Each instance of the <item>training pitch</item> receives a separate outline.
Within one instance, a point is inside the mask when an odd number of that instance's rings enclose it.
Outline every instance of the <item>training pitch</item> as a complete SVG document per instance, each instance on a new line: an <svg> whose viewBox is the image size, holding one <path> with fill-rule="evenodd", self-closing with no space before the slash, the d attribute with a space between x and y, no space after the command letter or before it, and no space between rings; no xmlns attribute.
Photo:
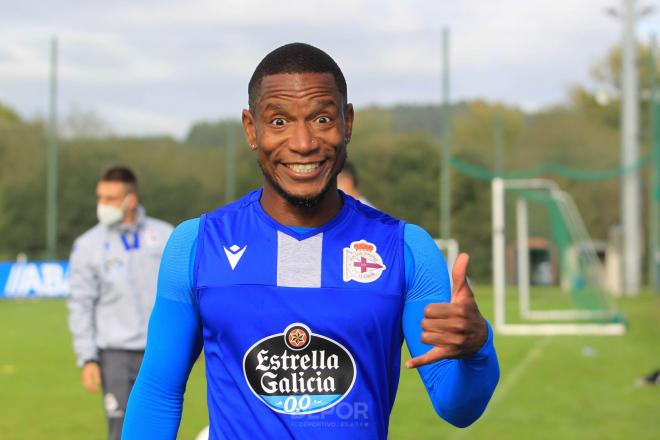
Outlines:
<svg viewBox="0 0 660 440"><path fill-rule="evenodd" d="M395 439L545 439L660 439L660 387L640 387L635 385L636 379L660 367L660 297L644 292L639 298L618 300L618 305L630 326L625 336L544 336L538 337L496 336L495 342L501 366L500 382L486 413L472 426L463 430L452 427L436 416L417 373L402 369L399 390L390 425L390 438ZM105 432L101 396L84 391L80 384L66 322L66 306L63 300L2 300L0 307L0 437L7 440L104 439ZM187 389L179 439L191 440L207 422L203 360L194 366ZM475 295L486 318L492 319L492 289L488 286L476 286ZM404 348L404 360L409 356Z"/></svg>

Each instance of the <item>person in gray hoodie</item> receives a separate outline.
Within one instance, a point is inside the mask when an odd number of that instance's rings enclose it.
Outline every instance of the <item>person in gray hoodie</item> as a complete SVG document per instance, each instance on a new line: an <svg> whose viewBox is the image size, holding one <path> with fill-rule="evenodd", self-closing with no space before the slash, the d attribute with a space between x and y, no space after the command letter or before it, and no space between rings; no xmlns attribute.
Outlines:
<svg viewBox="0 0 660 440"><path fill-rule="evenodd" d="M146 216L144 208L139 204L137 180L133 172L126 167L113 167L104 172L97 185L97 215L99 223L76 239L70 255L70 297L68 301L69 323L78 365L81 369L82 386L93 393L102 386L105 411L108 422L109 440L120 440L126 403L140 366L145 348L148 322L155 299L157 278L161 255L173 227L166 222Z"/></svg>

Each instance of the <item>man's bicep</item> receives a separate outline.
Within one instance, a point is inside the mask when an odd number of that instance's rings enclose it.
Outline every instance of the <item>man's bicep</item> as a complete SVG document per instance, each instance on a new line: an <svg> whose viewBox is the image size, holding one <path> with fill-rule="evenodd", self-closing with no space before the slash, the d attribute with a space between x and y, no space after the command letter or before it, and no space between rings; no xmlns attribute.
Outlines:
<svg viewBox="0 0 660 440"><path fill-rule="evenodd" d="M194 221L186 221L177 227L170 237L164 251L159 272L157 297L149 322L145 360L148 368L151 364L160 371L167 370L170 376L177 379L176 387L185 386L185 381L192 365L200 352L202 345L201 319L199 315L199 309L190 272L195 257L197 228L199 224Z"/></svg>
<svg viewBox="0 0 660 440"><path fill-rule="evenodd" d="M197 250L197 236L199 225L199 218L185 221L176 227L170 236L163 252L158 277L158 297L192 305L196 309L198 309L197 300L194 290L192 272L194 268L194 261Z"/></svg>
<svg viewBox="0 0 660 440"><path fill-rule="evenodd" d="M183 394L188 376L203 347L201 325L197 312L191 305L169 300L165 298L158 297L149 322L146 351L140 373L151 380L155 380L159 389L166 392L171 398L175 394Z"/></svg>
<svg viewBox="0 0 660 440"><path fill-rule="evenodd" d="M447 265L445 259L432 237L421 227L411 224L406 224L404 231L404 252L406 272L406 302L428 299L437 302L450 302L451 290Z"/></svg>

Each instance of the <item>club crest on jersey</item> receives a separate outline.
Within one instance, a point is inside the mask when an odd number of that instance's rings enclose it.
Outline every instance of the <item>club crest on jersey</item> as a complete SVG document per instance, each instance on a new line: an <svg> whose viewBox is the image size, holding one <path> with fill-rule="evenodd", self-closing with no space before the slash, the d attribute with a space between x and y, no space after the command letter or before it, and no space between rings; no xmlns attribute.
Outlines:
<svg viewBox="0 0 660 440"><path fill-rule="evenodd" d="M386 268L381 257L376 251L377 249L375 245L364 240L352 242L349 247L343 249L343 280L346 282L353 280L362 283L368 283L376 281L381 275Z"/></svg>
<svg viewBox="0 0 660 440"><path fill-rule="evenodd" d="M292 323L282 333L271 335L258 341L244 354L243 369L246 380L251 390L263 403L276 412L294 415L312 414L332 407L340 402L351 390L356 380L356 366L352 355L344 346L332 339L319 334L313 334L309 327L301 323Z"/></svg>
<svg viewBox="0 0 660 440"><path fill-rule="evenodd" d="M145 232L145 240L146 246L151 247L155 247L161 244L161 240L157 231L153 228L148 228Z"/></svg>

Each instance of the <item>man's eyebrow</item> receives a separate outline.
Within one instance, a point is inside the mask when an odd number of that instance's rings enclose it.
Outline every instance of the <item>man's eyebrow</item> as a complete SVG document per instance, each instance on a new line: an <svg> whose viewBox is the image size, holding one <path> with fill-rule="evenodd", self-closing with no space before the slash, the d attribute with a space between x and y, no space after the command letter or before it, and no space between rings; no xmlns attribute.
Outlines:
<svg viewBox="0 0 660 440"><path fill-rule="evenodd" d="M282 113L286 115L288 115L288 113L285 108L281 104L273 103L268 103L265 107L263 111L265 112L268 111L273 111L278 113Z"/></svg>
<svg viewBox="0 0 660 440"><path fill-rule="evenodd" d="M337 107L337 103L331 99L324 99L316 102L311 112L313 114L319 113L329 107ZM263 110L264 113L270 111L278 113L288 117L290 115L285 106L281 104L275 103L267 103Z"/></svg>
<svg viewBox="0 0 660 440"><path fill-rule="evenodd" d="M322 100L317 103L314 108L314 112L318 112L328 107L337 106L337 104L334 100L328 99L326 100Z"/></svg>

